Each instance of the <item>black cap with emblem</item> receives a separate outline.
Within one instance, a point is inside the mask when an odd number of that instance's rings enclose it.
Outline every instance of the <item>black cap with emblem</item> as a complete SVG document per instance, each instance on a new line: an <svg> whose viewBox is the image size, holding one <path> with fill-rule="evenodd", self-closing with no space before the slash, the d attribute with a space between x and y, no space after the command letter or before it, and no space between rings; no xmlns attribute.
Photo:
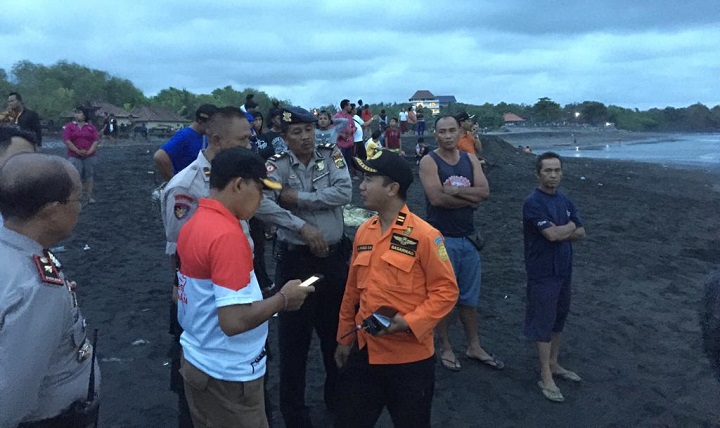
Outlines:
<svg viewBox="0 0 720 428"><path fill-rule="evenodd" d="M317 122L317 118L313 114L306 110L300 107L292 106L282 108L280 120L283 131L286 131L289 125L305 123L313 123Z"/></svg>
<svg viewBox="0 0 720 428"><path fill-rule="evenodd" d="M232 179L238 177L249 179L253 179L263 184L264 188L274 190L278 190L282 188L281 184L268 178L264 160L259 156L248 149L241 147L226 149L217 154L213 160L211 165L210 178L210 187L216 189L222 189Z"/></svg>
<svg viewBox="0 0 720 428"><path fill-rule="evenodd" d="M412 183L414 179L412 171L407 161L396 153L389 150L384 149L378 151L372 158L365 160L358 158L353 158L354 162L361 171L366 174L386 176L400 185L400 193L404 194Z"/></svg>

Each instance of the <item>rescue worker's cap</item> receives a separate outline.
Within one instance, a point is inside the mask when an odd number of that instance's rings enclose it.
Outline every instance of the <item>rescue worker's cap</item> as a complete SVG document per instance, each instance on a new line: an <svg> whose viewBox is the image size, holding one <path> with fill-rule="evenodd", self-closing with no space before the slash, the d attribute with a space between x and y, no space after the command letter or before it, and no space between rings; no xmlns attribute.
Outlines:
<svg viewBox="0 0 720 428"><path fill-rule="evenodd" d="M413 181L413 173L407 161L395 152L384 149L379 151L371 158L364 160L357 158L353 158L355 163L360 170L367 174L376 175L387 176L393 181L398 183L402 189L407 190Z"/></svg>
<svg viewBox="0 0 720 428"><path fill-rule="evenodd" d="M284 107L282 110L281 119L281 123L288 125L304 123L313 123L317 121L317 118L313 114L306 110L300 107L295 107L292 106L288 107Z"/></svg>
<svg viewBox="0 0 720 428"><path fill-rule="evenodd" d="M264 188L274 190L278 190L282 188L281 184L268 178L264 160L259 156L248 149L240 147L237 147L223 150L216 155L211 163L210 180L211 189L226 185L231 180L238 177L255 180L263 184ZM216 186L215 183L221 183L221 186Z"/></svg>
<svg viewBox="0 0 720 428"><path fill-rule="evenodd" d="M195 113L195 120L199 122L204 122L208 121L213 114L217 113L219 109L217 106L210 104L204 104L199 106Z"/></svg>

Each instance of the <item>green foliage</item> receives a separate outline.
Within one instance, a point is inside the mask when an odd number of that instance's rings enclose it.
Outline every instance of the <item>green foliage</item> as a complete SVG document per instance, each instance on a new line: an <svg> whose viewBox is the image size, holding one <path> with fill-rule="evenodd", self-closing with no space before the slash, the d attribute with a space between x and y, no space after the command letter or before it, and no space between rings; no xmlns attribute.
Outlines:
<svg viewBox="0 0 720 428"><path fill-rule="evenodd" d="M105 101L128 110L141 106L159 107L192 119L195 111L201 104L210 103L220 106L242 106L247 95L252 93L260 111L265 114L272 106L273 98L263 92L248 87L240 91L230 86L216 89L208 94L196 94L184 89L170 87L162 90L156 95L148 98L129 80L109 75L109 73L66 61L47 66L25 60L15 63L10 72L0 68L0 91L4 95L12 91L20 92L28 107L38 111L43 119L55 120L76 106L96 101ZM596 101L566 104L563 108L548 97L542 97L533 105L505 103L476 105L454 103L442 109L441 114L457 114L463 111L475 116L477 122L482 128L497 129L503 125L502 115L506 113L513 113L536 124L564 123L569 124L601 126L606 122L614 123L617 128L635 131L665 131L710 132L720 130L720 106L708 107L700 103L683 108L667 107L663 109L654 108L646 111L605 105ZM412 103L381 103L368 105L375 117L384 109L389 118L398 117L401 110L406 110ZM429 129L433 120L429 109L425 109L425 116ZM337 106L330 105L317 108L327 110L334 114ZM282 100L280 105L292 105L290 100Z"/></svg>
<svg viewBox="0 0 720 428"><path fill-rule="evenodd" d="M546 123L546 124L558 122L562 119L562 110L560 105L547 97L543 97L538 100L538 102L532 106L532 120L536 123Z"/></svg>

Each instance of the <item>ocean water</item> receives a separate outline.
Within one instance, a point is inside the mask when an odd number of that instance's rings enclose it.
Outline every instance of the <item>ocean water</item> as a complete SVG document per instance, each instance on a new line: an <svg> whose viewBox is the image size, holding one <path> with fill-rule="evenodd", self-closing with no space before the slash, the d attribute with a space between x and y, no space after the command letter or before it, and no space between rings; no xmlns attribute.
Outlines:
<svg viewBox="0 0 720 428"><path fill-rule="evenodd" d="M665 165L720 170L720 134L673 134L666 137L651 140L632 142L610 142L604 145L569 148L553 148L553 150L564 157L609 159L610 160L625 160L660 164ZM545 150L537 149L536 154Z"/></svg>

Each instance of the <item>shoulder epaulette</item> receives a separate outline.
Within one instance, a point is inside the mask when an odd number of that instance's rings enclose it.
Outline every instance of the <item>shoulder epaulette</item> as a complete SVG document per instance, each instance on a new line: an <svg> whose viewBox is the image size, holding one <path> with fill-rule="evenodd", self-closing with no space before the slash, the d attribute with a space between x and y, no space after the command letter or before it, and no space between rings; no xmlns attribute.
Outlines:
<svg viewBox="0 0 720 428"><path fill-rule="evenodd" d="M318 144L317 147L319 149L334 150L336 146L336 144L328 143Z"/></svg>
<svg viewBox="0 0 720 428"><path fill-rule="evenodd" d="M289 152L287 151L283 151L283 152L276 154L268 158L268 161L272 161L275 162L289 155Z"/></svg>

